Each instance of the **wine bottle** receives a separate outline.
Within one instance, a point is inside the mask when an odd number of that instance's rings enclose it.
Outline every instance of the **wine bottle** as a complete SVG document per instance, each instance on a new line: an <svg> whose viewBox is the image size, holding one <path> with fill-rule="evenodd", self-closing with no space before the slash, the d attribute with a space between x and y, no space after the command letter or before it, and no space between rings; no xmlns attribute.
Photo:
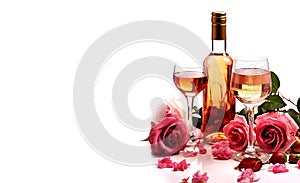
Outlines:
<svg viewBox="0 0 300 183"><path fill-rule="evenodd" d="M226 12L212 12L212 51L206 58L203 63L204 72L208 75L208 82L207 86L203 91L203 101L202 122L201 129L207 139L211 139L208 141L218 141L217 136L223 131L223 127L233 119L235 114L235 100L234 96L230 91L230 83L232 68L233 61L229 54L227 53L226 48ZM214 134L219 134L214 138Z"/></svg>

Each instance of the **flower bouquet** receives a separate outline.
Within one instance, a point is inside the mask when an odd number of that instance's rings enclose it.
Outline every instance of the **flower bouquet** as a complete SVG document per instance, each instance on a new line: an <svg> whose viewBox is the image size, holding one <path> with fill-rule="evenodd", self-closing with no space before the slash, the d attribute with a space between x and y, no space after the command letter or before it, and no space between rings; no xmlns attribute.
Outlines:
<svg viewBox="0 0 300 183"><path fill-rule="evenodd" d="M267 97L265 102L258 106L255 116L254 126L255 138L255 145L260 147L261 149L270 154L270 158L266 163L256 158L247 158L241 161L236 168L242 172L238 179L238 182L247 180L251 182L259 180L253 172L260 170L263 164L272 164L268 170L274 173L278 173L289 172L284 163L294 163L300 165L300 142L299 138L300 116L300 97L296 104L279 93L280 81L277 75L271 71L272 87L272 93ZM191 157L207 153L206 147L202 144L202 133L199 129L201 125L201 108L194 107L194 113L200 114L196 117L193 117L193 125L196 127L192 137L190 137L184 120L185 112L182 112L179 101L174 99L170 101L167 101L158 108L151 123L151 130L147 139L151 146L152 154L159 157L169 158L180 153L185 157ZM248 128L246 110L242 109L241 111L237 112L235 118L228 123L223 129L225 137L222 141L211 146L212 150L212 154L215 159L222 160L231 159L233 152L244 151L247 146L248 136ZM183 171L189 167L189 164L185 162L175 163L168 159L163 159L158 162L158 168L173 168L174 172L178 170ZM196 172L193 177L193 180L202 175L202 182L206 182L208 179L206 172ZM187 149L187 143L191 138L198 141L195 147L191 149ZM286 101L292 104L294 108L287 109ZM181 182L187 182L188 178L184 178Z"/></svg>
<svg viewBox="0 0 300 183"><path fill-rule="evenodd" d="M291 152L300 153L299 149L294 147L298 147L299 141L298 134L298 130L300 126L300 117L299 113L300 109L300 97L296 104L282 95L279 91L280 81L277 75L273 72L271 72L272 86L272 90L271 94L267 97L265 102L258 106L257 114L256 112L255 117L255 124L254 131L256 135L256 144L267 153L282 152L287 152L287 151ZM237 151L243 151L246 147L246 143L248 139L247 130L248 126L246 122L247 117L245 109L242 109L231 122L224 127L224 132L230 143L231 148ZM287 105L284 101L290 102L293 106L297 108L298 112L294 109L290 109L286 110Z"/></svg>

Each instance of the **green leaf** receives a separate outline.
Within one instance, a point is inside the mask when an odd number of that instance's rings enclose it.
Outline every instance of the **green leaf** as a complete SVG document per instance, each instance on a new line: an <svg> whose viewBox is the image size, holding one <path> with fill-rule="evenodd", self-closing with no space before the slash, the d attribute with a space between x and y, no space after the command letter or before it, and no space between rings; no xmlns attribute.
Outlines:
<svg viewBox="0 0 300 183"><path fill-rule="evenodd" d="M192 120L193 126L197 127L195 128L200 128L202 124L202 107L198 109L195 105L193 108L196 114L199 114L195 116L192 116Z"/></svg>
<svg viewBox="0 0 300 183"><path fill-rule="evenodd" d="M297 102L297 107L299 113L300 111L300 97Z"/></svg>
<svg viewBox="0 0 300 183"><path fill-rule="evenodd" d="M199 110L199 114L202 118L202 106Z"/></svg>
<svg viewBox="0 0 300 183"><path fill-rule="evenodd" d="M277 93L278 89L280 86L280 81L278 76L272 71L270 72L271 74L272 88L272 93L275 94Z"/></svg>
<svg viewBox="0 0 300 183"><path fill-rule="evenodd" d="M292 117L299 127L300 129L300 114L293 109L289 109L288 112L288 114Z"/></svg>
<svg viewBox="0 0 300 183"><path fill-rule="evenodd" d="M193 126L195 126L195 127L200 129L202 124L202 118L200 117L201 118L197 117L194 117L193 115L192 120Z"/></svg>
<svg viewBox="0 0 300 183"><path fill-rule="evenodd" d="M140 141L148 141L149 140L148 137L142 140Z"/></svg>
<svg viewBox="0 0 300 183"><path fill-rule="evenodd" d="M283 100L279 95L271 95L267 97L265 102L258 107L259 114L260 113L264 113L266 112L275 111L281 108L286 106L286 104Z"/></svg>
<svg viewBox="0 0 300 183"><path fill-rule="evenodd" d="M244 108L236 114L244 116L247 121L248 119L247 108Z"/></svg>
<svg viewBox="0 0 300 183"><path fill-rule="evenodd" d="M194 109L195 113L199 114L199 110L197 106L193 106L193 111Z"/></svg>

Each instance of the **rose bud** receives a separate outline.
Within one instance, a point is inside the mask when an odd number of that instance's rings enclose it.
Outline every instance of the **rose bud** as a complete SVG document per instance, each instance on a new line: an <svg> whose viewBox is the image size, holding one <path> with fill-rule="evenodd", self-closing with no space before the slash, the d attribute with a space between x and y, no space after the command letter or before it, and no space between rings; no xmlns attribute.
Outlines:
<svg viewBox="0 0 300 183"><path fill-rule="evenodd" d="M300 154L290 154L289 157L289 163L292 164L297 164L297 163L300 159Z"/></svg>
<svg viewBox="0 0 300 183"><path fill-rule="evenodd" d="M293 153L300 153L300 138L296 136L296 142L292 145L291 149Z"/></svg>
<svg viewBox="0 0 300 183"><path fill-rule="evenodd" d="M287 155L283 152L274 152L269 160L269 163L275 164L277 163L281 164L285 164L287 161Z"/></svg>
<svg viewBox="0 0 300 183"><path fill-rule="evenodd" d="M257 158L244 158L237 167L234 168L237 169L241 171L242 169L246 169L249 168L253 170L255 172L260 170L263 164L261 160Z"/></svg>

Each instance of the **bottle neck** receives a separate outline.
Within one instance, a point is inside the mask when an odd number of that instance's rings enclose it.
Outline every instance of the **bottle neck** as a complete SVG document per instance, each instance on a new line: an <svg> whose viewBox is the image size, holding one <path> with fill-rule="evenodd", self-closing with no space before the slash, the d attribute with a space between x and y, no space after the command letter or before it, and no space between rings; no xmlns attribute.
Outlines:
<svg viewBox="0 0 300 183"><path fill-rule="evenodd" d="M216 53L214 54L221 53L226 53L226 40L212 40L212 53Z"/></svg>
<svg viewBox="0 0 300 183"><path fill-rule="evenodd" d="M226 18L225 20L220 17L212 17L212 53L218 53L223 54L221 53L226 53Z"/></svg>

